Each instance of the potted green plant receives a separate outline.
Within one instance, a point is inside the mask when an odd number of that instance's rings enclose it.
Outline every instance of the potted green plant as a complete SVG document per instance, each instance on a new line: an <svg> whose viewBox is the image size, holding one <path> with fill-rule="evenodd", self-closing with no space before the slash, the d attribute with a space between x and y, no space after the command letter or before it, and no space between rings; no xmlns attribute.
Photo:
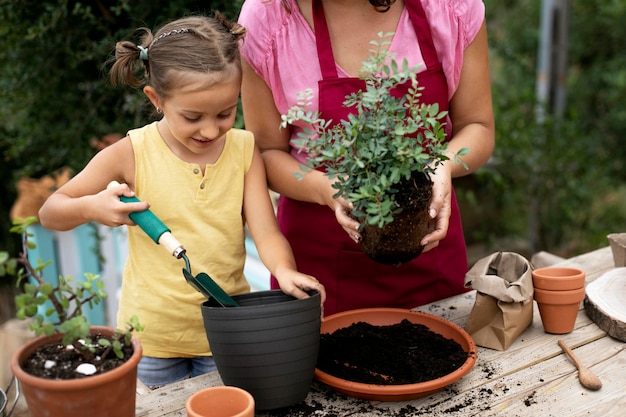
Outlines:
<svg viewBox="0 0 626 417"><path fill-rule="evenodd" d="M343 106L354 107L354 113L340 123L332 125L330 120L323 119L318 112L307 110L312 98L312 90L306 90L300 93L297 104L282 116L282 128L299 121L310 125L299 134L296 145L307 154L306 166L301 167L305 173L311 169L323 170L329 178L334 179L335 198L343 197L354 205L351 215L361 222L362 248L371 258L382 263L396 264L406 262L419 256L423 248L419 241L428 233L431 222L428 213L432 192L431 176L442 162L453 158L458 163L464 163L458 158L470 151L465 148L455 154L448 151L444 126L447 112L439 110L439 105L420 103L421 90L416 77L419 67L410 67L405 59L400 65L388 49L390 34L379 33L380 40L371 42L374 47L368 60L363 63L360 76L365 81L365 89L347 96ZM394 94L394 89L410 82L409 94L399 97ZM412 242L405 241L410 235ZM299 171L296 176L303 177Z"/></svg>
<svg viewBox="0 0 626 417"><path fill-rule="evenodd" d="M142 349L138 339L132 336L132 331L140 331L142 327L134 316L125 331L106 326L90 326L83 312L84 306L100 303L106 295L102 290L103 284L97 275L87 273L85 281L77 282L68 277L59 276L57 284L44 281L42 271L51 261L43 262L39 259L35 265L28 259L28 250L34 244L29 241L28 226L38 220L34 217L15 220L11 231L23 235L22 252L15 258L11 258L7 252L0 252L0 277L8 274L17 276L18 286L24 290L15 297L17 318L30 320L30 327L38 337L21 346L14 354L11 361L11 369L20 384L20 391L24 395L31 417L67 417L88 415L101 417L114 415L131 417L135 415L135 406L137 367L142 354Z"/></svg>

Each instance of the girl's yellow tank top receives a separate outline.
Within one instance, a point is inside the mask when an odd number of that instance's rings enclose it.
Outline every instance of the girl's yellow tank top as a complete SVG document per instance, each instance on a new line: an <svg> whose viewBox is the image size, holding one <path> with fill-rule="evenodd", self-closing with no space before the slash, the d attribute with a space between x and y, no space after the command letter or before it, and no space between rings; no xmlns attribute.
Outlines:
<svg viewBox="0 0 626 417"><path fill-rule="evenodd" d="M251 164L254 147L254 136L245 130L232 129L228 132L223 151L216 163L206 166L204 176L198 165L183 161L171 152L158 132L156 122L129 132L135 155L135 193L140 200L150 202L152 212L161 219L185 248L194 274L205 271L230 295L248 292L250 288L243 274L245 258L245 242L243 204L244 177ZM187 283L182 273L184 261L167 254L165 250L154 242L136 225L128 229L128 257L124 270L117 322L118 328L125 328L130 317L135 314L146 329L136 334L142 343L143 355L163 358L211 355L203 324L200 305L206 298Z"/></svg>

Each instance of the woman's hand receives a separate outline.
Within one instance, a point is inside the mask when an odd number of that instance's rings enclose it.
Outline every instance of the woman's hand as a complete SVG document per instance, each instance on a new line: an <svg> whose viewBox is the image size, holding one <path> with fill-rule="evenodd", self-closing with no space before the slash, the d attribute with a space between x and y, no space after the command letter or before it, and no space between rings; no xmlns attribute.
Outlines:
<svg viewBox="0 0 626 417"><path fill-rule="evenodd" d="M323 176L324 181L322 183L327 185L325 201L329 208L334 211L337 221L342 227L353 241L359 243L362 237L358 230L360 223L350 216L350 214L353 209L353 204L343 198L333 198L337 191L332 185L335 180L330 180L327 176Z"/></svg>
<svg viewBox="0 0 626 417"><path fill-rule="evenodd" d="M423 252L426 252L438 246L440 240L444 239L447 234L451 212L452 182L451 173L449 167L444 164L437 167L436 172L430 176L433 183L432 192L432 199L429 210L429 214L434 221L434 230L425 236L422 240L421 244L425 246Z"/></svg>
<svg viewBox="0 0 626 417"><path fill-rule="evenodd" d="M342 198L339 198L334 200L334 206L331 206L335 213L338 222L350 237L353 240L357 243L360 243L362 237L358 230L360 223L353 218L349 215L353 208L353 204L347 201Z"/></svg>

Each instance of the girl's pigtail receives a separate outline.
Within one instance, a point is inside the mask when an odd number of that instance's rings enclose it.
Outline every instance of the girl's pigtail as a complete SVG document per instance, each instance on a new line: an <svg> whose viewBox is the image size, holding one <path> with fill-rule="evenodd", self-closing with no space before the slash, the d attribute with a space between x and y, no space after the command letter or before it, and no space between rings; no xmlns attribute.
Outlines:
<svg viewBox="0 0 626 417"><path fill-rule="evenodd" d="M129 41L116 42L114 62L110 70L110 78L113 85L127 85L135 88L144 85L149 76L149 46L152 40L152 35L149 29L141 28L140 30L145 32L140 44L135 44ZM142 77L137 77L137 64L142 64L144 68L144 73Z"/></svg>
<svg viewBox="0 0 626 417"><path fill-rule="evenodd" d="M227 19L219 12L215 10L214 15L215 19L221 23L235 39L235 41L240 41L238 40L243 39L246 33L246 29L243 26L236 22L232 22Z"/></svg>

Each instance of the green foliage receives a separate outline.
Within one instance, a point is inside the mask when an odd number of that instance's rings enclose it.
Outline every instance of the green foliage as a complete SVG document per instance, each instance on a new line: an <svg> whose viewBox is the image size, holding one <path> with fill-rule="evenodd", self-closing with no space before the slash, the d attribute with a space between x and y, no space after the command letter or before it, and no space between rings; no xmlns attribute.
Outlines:
<svg viewBox="0 0 626 417"><path fill-rule="evenodd" d="M21 235L23 240L23 250L17 258L13 258L5 251L0 251L0 277L7 275L17 276L17 284L24 290L15 296L16 317L23 320L31 319L29 326L37 336L42 335L50 336L56 333L63 334L62 344L73 345L87 355L90 350L91 340L89 339L90 325L83 313L83 308L100 304L107 295L103 290L103 283L97 274L85 273L86 281L75 281L70 277L59 276L57 286L43 280L42 272L52 262L38 260L35 266L28 260L28 249L34 248L34 243L29 240L28 226L36 222L36 217L15 221L11 231ZM119 358L123 358L122 347L130 343L133 331L141 331L143 327L134 316L125 331L116 331L116 340L104 341ZM49 303L52 307L42 313L39 308Z"/></svg>
<svg viewBox="0 0 626 417"><path fill-rule="evenodd" d="M374 47L368 60L363 63L361 78L365 80L366 89L347 96L343 106L356 108L356 113L332 127L331 121L322 119L317 111L307 110L312 98L311 89L300 93L297 104L282 116L282 127L300 120L311 126L299 134L298 144L308 155L306 167L302 167L305 172L309 169L322 169L329 178L337 180L332 184L337 191L334 198L342 197L354 204L353 215L358 218L364 218L367 223L381 227L393 220L393 216L403 210L396 199L399 184L412 178L415 173L422 173L429 177L443 161L447 160L444 125L447 112L439 111L438 104L428 105L419 102L422 88L417 81L418 67L410 68L406 60L399 65L387 48L391 34L379 34L380 40L371 42ZM408 95L399 98L391 93L395 88L408 82L411 86ZM468 150L463 150L453 157L465 154Z"/></svg>
<svg viewBox="0 0 626 417"><path fill-rule="evenodd" d="M18 176L40 176L68 164L76 171L80 170L95 152L89 145L90 139L112 133L122 133L150 121L151 115L146 106L146 100L140 90L133 91L112 88L108 80L106 62L112 55L116 40L133 39L136 28L144 26L155 29L167 21L194 13L210 13L215 8L230 17L235 17L241 2L223 1L203 2L186 0L139 2L124 0L77 1L59 0L0 1L0 74L0 123L6 131L0 138L5 160L11 161Z"/></svg>
<svg viewBox="0 0 626 417"><path fill-rule="evenodd" d="M105 63L113 54L115 42L124 39L135 40L135 28L142 27L155 29L170 20L196 13L208 14L217 9L230 18L237 18L242 0L157 0L140 2L125 0L2 0L0 4L0 114L0 175L3 179L0 190L0 247L14 254L19 251L20 241L9 233L9 210L16 196L14 184L18 178L25 176L38 178L67 165L77 172L83 168L96 151L90 145L90 140L112 133L123 133L152 121L152 113L141 90L113 88L110 84Z"/></svg>
<svg viewBox="0 0 626 417"><path fill-rule="evenodd" d="M626 128L626 112L623 103L626 98L626 58L621 40L626 36L626 29L622 23L626 17L626 7L623 2L595 0L570 3L570 22L567 78L563 80L567 89L567 107L564 114L537 121L536 104L537 59L540 33L541 1L498 1L486 0L496 131L496 147L493 160L496 173L505 185L505 192L483 189L481 200L498 199L502 206L501 216L489 220L503 224L500 233L521 236L529 242L530 252L545 250L568 256L606 245L606 234L623 229L626 217L623 183L626 176L626 148L621 145L623 132Z"/></svg>

